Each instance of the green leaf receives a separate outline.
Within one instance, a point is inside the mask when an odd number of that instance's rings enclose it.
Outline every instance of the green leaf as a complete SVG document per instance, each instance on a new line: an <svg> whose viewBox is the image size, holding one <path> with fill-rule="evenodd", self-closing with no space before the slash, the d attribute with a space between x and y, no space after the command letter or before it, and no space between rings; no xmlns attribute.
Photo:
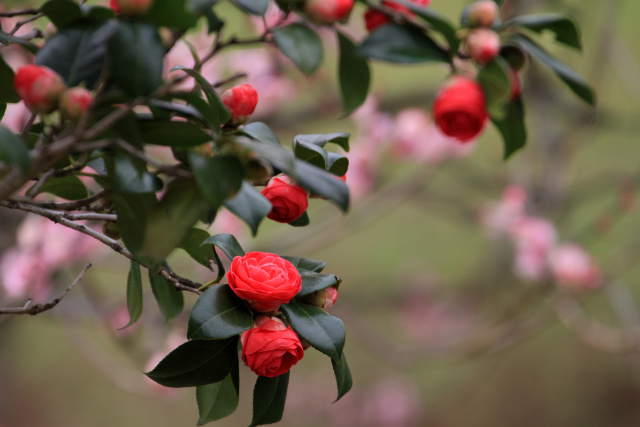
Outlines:
<svg viewBox="0 0 640 427"><path fill-rule="evenodd" d="M0 30L0 43L1 43L7 46L11 44L18 44L22 46L26 50L34 54L38 52L38 47L34 44L19 37L15 37Z"/></svg>
<svg viewBox="0 0 640 427"><path fill-rule="evenodd" d="M403 5L413 11L416 15L429 24L436 31L440 32L445 38L449 44L450 52L457 52L460 41L456 34L456 28L442 15L433 10L433 8L422 6L407 0L398 0L394 2Z"/></svg>
<svg viewBox="0 0 640 427"><path fill-rule="evenodd" d="M308 215L306 211L299 217L299 218L288 223L287 224L291 226L297 227L301 227L306 226L310 224L310 220Z"/></svg>
<svg viewBox="0 0 640 427"><path fill-rule="evenodd" d="M6 63L0 54L0 103L16 103L20 101L20 98L15 90L14 85L14 73L11 67Z"/></svg>
<svg viewBox="0 0 640 427"><path fill-rule="evenodd" d="M525 146L527 135L524 119L524 107L521 98L519 97L510 102L504 107L505 111L502 119L492 118L492 121L502 136L504 144L504 159L507 159L514 153Z"/></svg>
<svg viewBox="0 0 640 427"><path fill-rule="evenodd" d="M205 124L209 126L210 129L216 132L219 132L220 122L219 124L220 119L217 109L213 109L205 99L199 94L192 92L184 93L174 94L174 98L181 99L187 102L188 105L196 109L206 120ZM229 114L225 107L226 114Z"/></svg>
<svg viewBox="0 0 640 427"><path fill-rule="evenodd" d="M173 103L171 102L153 99L149 104L151 108L159 109L168 112L173 113L177 116L182 117L189 119L195 119L199 121L204 125L208 125L207 119L202 115L198 109L190 105L185 105ZM172 117L171 113L169 116ZM175 123L180 123L178 122L172 122Z"/></svg>
<svg viewBox="0 0 640 427"><path fill-rule="evenodd" d="M391 23L379 27L368 36L357 49L357 54L367 57L383 61L395 63L449 62L449 54L439 46L429 37L417 28Z"/></svg>
<svg viewBox="0 0 640 427"><path fill-rule="evenodd" d="M304 296L319 290L325 289L331 286L336 286L341 283L341 279L337 276L329 274L310 273L301 276L302 280L301 291L295 296L298 297Z"/></svg>
<svg viewBox="0 0 640 427"><path fill-rule="evenodd" d="M344 116L347 116L363 104L368 95L370 87L370 73L368 61L364 58L356 54L356 46L352 40L340 31L336 31L339 43L339 54L338 77L342 102L344 109Z"/></svg>
<svg viewBox="0 0 640 427"><path fill-rule="evenodd" d="M199 297L194 306L189 320L187 338L192 339L210 339L214 340L226 338L237 335L253 327L253 316L241 299L237 297L228 285L217 285L208 289Z"/></svg>
<svg viewBox="0 0 640 427"><path fill-rule="evenodd" d="M83 84L90 90L94 88L103 70L106 53L106 45L114 30L115 25L114 21L107 21L102 23L79 24L66 26L49 38L45 44L38 52L35 59L35 64L49 67L61 75L67 86L71 87Z"/></svg>
<svg viewBox="0 0 640 427"><path fill-rule="evenodd" d="M7 104L5 103L0 102L0 120L4 117L5 111L6 113Z"/></svg>
<svg viewBox="0 0 640 427"><path fill-rule="evenodd" d="M290 262L301 272L313 272L318 273L322 271L326 266L326 262L324 261L307 258L303 258L287 256L281 256L285 259Z"/></svg>
<svg viewBox="0 0 640 427"><path fill-rule="evenodd" d="M110 59L110 74L114 81L124 90L132 96L149 95L162 84L162 74L164 55L164 48L156 27L151 24L140 21L128 21L120 20L108 44Z"/></svg>
<svg viewBox="0 0 640 427"><path fill-rule="evenodd" d="M349 152L349 140L350 134L339 132L340 133L318 134L301 134L294 137L294 149L296 144L314 145L324 147L328 143L336 144L346 151Z"/></svg>
<svg viewBox="0 0 640 427"><path fill-rule="evenodd" d="M327 165L327 170L336 176L340 177L347 173L349 165L349 161L347 157L331 152L328 153L329 161Z"/></svg>
<svg viewBox="0 0 640 427"><path fill-rule="evenodd" d="M276 134L272 131L270 127L264 123L260 122L253 122L242 127L239 132L259 141L267 143L274 144L279 146L282 145L279 139Z"/></svg>
<svg viewBox="0 0 640 427"><path fill-rule="evenodd" d="M142 120L139 124L143 139L150 144L175 147L191 147L200 145L209 141L211 141L211 137L205 133L192 123L178 121L156 120Z"/></svg>
<svg viewBox="0 0 640 427"><path fill-rule="evenodd" d="M580 35L577 23L569 16L561 14L537 14L529 15L519 16L504 23L502 27L505 28L511 26L521 26L529 29L535 32L540 33L546 30L550 31L554 33L557 41L564 44L577 49L581 49L581 44Z"/></svg>
<svg viewBox="0 0 640 427"><path fill-rule="evenodd" d="M118 226L121 237L126 246L131 252L136 253L142 246L144 242L147 218L153 207L158 203L155 194L151 193L146 194L135 194L131 195L125 194L112 194L110 197L112 201L118 217Z"/></svg>
<svg viewBox="0 0 640 427"><path fill-rule="evenodd" d="M233 235L224 233L212 236L204 241L201 245L214 245L220 248L231 261L237 256L241 257L245 255L245 252L240 245L236 239Z"/></svg>
<svg viewBox="0 0 640 427"><path fill-rule="evenodd" d="M332 142L339 145L348 151L349 148L348 143L349 134L341 133L333 133L335 134L317 135L299 135L294 138L293 145L294 154L298 158L319 167L330 171L334 174L340 176L344 175L347 171L349 163L348 159L344 156L324 150L322 147L328 142Z"/></svg>
<svg viewBox="0 0 640 427"><path fill-rule="evenodd" d="M159 178L145 170L139 170L131 158L127 155L118 152L114 157L115 172L114 185L117 192L125 194L135 194L156 192L162 189L162 182Z"/></svg>
<svg viewBox="0 0 640 427"><path fill-rule="evenodd" d="M193 77L202 89L209 103L210 113L205 115L211 122L212 127L216 128L225 123L230 119L230 113L220 99L212 85L199 73L194 70L176 64L170 71L181 70Z"/></svg>
<svg viewBox="0 0 640 427"><path fill-rule="evenodd" d="M244 221L251 229L254 236L256 235L259 225L263 219L268 215L272 208L271 203L257 189L247 182L243 181L240 191L232 198L228 199L223 203L225 207L235 215Z"/></svg>
<svg viewBox="0 0 640 427"><path fill-rule="evenodd" d="M530 39L522 35L516 35L516 40L521 48L533 56L552 69L561 80L581 99L591 106L595 106L595 97L592 90L584 78L566 64L554 58L541 47Z"/></svg>
<svg viewBox="0 0 640 427"><path fill-rule="evenodd" d="M210 237L210 234L204 230L196 228L192 228L187 234L179 246L179 248L184 250L197 262L207 268L211 269L210 260L215 258L212 248L207 246L202 246L203 242Z"/></svg>
<svg viewBox="0 0 640 427"><path fill-rule="evenodd" d="M100 21L104 21L115 18L115 14L113 10L109 8L105 7L97 6L91 6L83 5L82 7L83 13L86 19L91 20Z"/></svg>
<svg viewBox="0 0 640 427"><path fill-rule="evenodd" d="M187 387L200 386L214 383L224 380L232 370L237 360L237 336L223 340L194 340L188 341L178 347L167 356L151 371L145 374L152 380L166 387Z"/></svg>
<svg viewBox="0 0 640 427"><path fill-rule="evenodd" d="M344 353L339 359L331 359L331 361L337 385L338 395L334 403L341 399L352 387L353 383L351 374Z"/></svg>
<svg viewBox="0 0 640 427"><path fill-rule="evenodd" d="M57 28L61 29L76 20L77 20L83 16L82 10L78 4L70 0L50 0L41 7L41 12L46 15Z"/></svg>
<svg viewBox="0 0 640 427"><path fill-rule="evenodd" d="M0 160L1 160L9 165L14 165L19 169L23 177L27 177L30 169L31 163L28 151L21 139L4 127L0 126Z"/></svg>
<svg viewBox="0 0 640 427"><path fill-rule="evenodd" d="M275 28L271 31L276 45L284 55L290 59L305 75L310 76L317 70L322 63L324 54L322 41L316 32L309 27L299 23L295 23L282 27Z"/></svg>
<svg viewBox="0 0 640 427"><path fill-rule="evenodd" d="M258 16L264 16L267 10L268 6L268 0L231 0L231 2L242 10L250 14Z"/></svg>
<svg viewBox="0 0 640 427"><path fill-rule="evenodd" d="M229 375L222 381L215 383L196 387L196 396L199 412L199 419L196 426L200 426L223 418L231 414L237 409L239 401L239 372L237 359Z"/></svg>
<svg viewBox="0 0 640 427"><path fill-rule="evenodd" d="M49 193L68 200L77 200L85 198L89 196L89 192L85 185L77 176L71 175L49 178L36 194L45 193Z"/></svg>
<svg viewBox="0 0 640 427"><path fill-rule="evenodd" d="M343 322L338 318L330 315L319 308L309 305L299 303L295 301L282 305L280 309L289 321L293 329L301 336L305 339L315 348L333 359L340 359L345 342L345 331Z"/></svg>
<svg viewBox="0 0 640 427"><path fill-rule="evenodd" d="M150 211L146 223L144 243L136 255L155 263L164 260L173 250L179 246L202 215L209 210L209 205L202 197L194 181L190 179L176 179L168 185L167 190L158 204Z"/></svg>
<svg viewBox="0 0 640 427"><path fill-rule="evenodd" d="M149 279L153 293L161 313L167 323L176 317L182 312L184 305L184 295L175 286L161 275L151 270L148 270ZM165 262L163 267L168 268L168 266Z"/></svg>
<svg viewBox="0 0 640 427"><path fill-rule="evenodd" d="M254 387L253 402L253 419L249 427L267 424L275 423L281 420L284 411L289 379L289 372L272 378L259 376Z"/></svg>
<svg viewBox="0 0 640 427"><path fill-rule="evenodd" d="M504 117L505 110L504 107L510 100L512 91L511 89L510 70L508 63L501 57L497 57L483 66L477 77L478 81L482 87L485 96L487 109L492 118L500 119Z"/></svg>
<svg viewBox="0 0 640 427"><path fill-rule="evenodd" d="M158 27L164 27L175 28L185 30L195 26L198 17L189 7L188 9L186 0L154 0L152 7L144 18Z"/></svg>
<svg viewBox="0 0 640 427"><path fill-rule="evenodd" d="M194 152L189 152L189 161L199 189L201 193L211 206L216 209L221 206L224 201L233 196L240 190L243 178L243 172L241 163L237 158L230 156L226 156L206 157Z"/></svg>
<svg viewBox="0 0 640 427"><path fill-rule="evenodd" d="M141 315L143 308L143 303L142 282L140 269L140 265L131 259L130 264L130 268L127 281L127 304L130 320L127 325L119 329L120 330L127 328L136 322Z"/></svg>

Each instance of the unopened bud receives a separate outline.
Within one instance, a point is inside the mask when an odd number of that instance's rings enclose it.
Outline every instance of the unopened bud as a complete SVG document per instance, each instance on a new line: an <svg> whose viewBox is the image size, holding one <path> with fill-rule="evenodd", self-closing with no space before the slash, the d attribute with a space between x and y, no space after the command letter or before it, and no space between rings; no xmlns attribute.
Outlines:
<svg viewBox="0 0 640 427"><path fill-rule="evenodd" d="M64 115L72 120L77 121L92 106L94 99L93 94L87 89L80 87L75 87L65 91L60 98L60 108Z"/></svg>
<svg viewBox="0 0 640 427"><path fill-rule="evenodd" d="M16 72L14 80L14 87L19 96L32 111L44 114L52 112L57 106L61 94L65 91L66 87L60 76L52 70L46 67L34 65L25 65Z"/></svg>
<svg viewBox="0 0 640 427"><path fill-rule="evenodd" d="M469 6L468 11L467 21L470 26L483 26L487 27L492 26L496 19L497 18L499 9L497 3L491 0L485 0L481 1L477 1Z"/></svg>
<svg viewBox="0 0 640 427"><path fill-rule="evenodd" d="M227 108L231 115L230 123L236 125L245 123L256 108L258 100L258 93L253 87L247 84L244 84L227 90L222 94L220 98Z"/></svg>
<svg viewBox="0 0 640 427"><path fill-rule="evenodd" d="M487 28L477 28L470 32L466 39L466 45L468 53L472 59L481 64L486 63L497 56L500 50L500 37L496 32Z"/></svg>
<svg viewBox="0 0 640 427"><path fill-rule="evenodd" d="M303 7L303 11L310 21L318 25L329 25L343 20L348 17L354 4L354 0L307 0Z"/></svg>

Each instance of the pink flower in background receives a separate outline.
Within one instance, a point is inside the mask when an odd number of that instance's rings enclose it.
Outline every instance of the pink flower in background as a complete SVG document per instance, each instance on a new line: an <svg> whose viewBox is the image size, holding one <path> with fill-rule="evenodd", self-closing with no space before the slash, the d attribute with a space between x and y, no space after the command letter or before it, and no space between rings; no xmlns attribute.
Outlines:
<svg viewBox="0 0 640 427"><path fill-rule="evenodd" d="M601 283L601 274L598 266L587 252L583 248L576 244L572 243L565 243L555 248L549 255L549 264L554 278L558 284L566 288L576 290L584 290L598 287Z"/></svg>
<svg viewBox="0 0 640 427"><path fill-rule="evenodd" d="M480 216L480 220L482 224L490 233L494 237L509 233L525 214L525 209L528 196L525 189L515 184L511 184L505 188L500 201L488 204L481 209Z"/></svg>
<svg viewBox="0 0 640 427"><path fill-rule="evenodd" d="M374 386L365 398L361 410L360 423L357 425L386 427L388 426L401 427L414 426L420 420L424 405L420 397L420 392L414 382L410 380L398 377L387 377Z"/></svg>
<svg viewBox="0 0 640 427"><path fill-rule="evenodd" d="M556 243L557 235L556 230L553 224L545 219L534 217L525 216L515 223L510 232L516 251L514 269L515 275L524 280L538 281L543 279L548 271L547 259L550 252Z"/></svg>
<svg viewBox="0 0 640 427"><path fill-rule="evenodd" d="M379 162L379 153L368 148L365 141L362 142L358 137L352 142L353 146L347 156L349 160L349 167L346 179L346 183L349 187L351 199L356 201L362 198L372 191L375 184Z"/></svg>

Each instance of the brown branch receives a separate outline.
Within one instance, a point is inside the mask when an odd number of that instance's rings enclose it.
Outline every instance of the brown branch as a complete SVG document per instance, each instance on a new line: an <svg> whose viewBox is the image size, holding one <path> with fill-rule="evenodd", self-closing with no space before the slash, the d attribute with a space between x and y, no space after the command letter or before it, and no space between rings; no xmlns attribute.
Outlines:
<svg viewBox="0 0 640 427"><path fill-rule="evenodd" d="M166 174L172 176L184 178L193 178L193 174L189 171L181 169L181 165L177 164L169 165L161 163L150 157L145 153L137 149L125 141L120 139L116 139L114 144L133 156L141 160L157 169L157 172Z"/></svg>
<svg viewBox="0 0 640 427"><path fill-rule="evenodd" d="M32 213L46 217L57 223L62 223L62 220L74 221L89 220L100 221L117 222L117 215L113 214L106 214L90 212L84 213L69 213L62 211L57 211L40 207L32 204L28 204L10 200L0 202L0 206L6 207L10 209L19 210Z"/></svg>
<svg viewBox="0 0 640 427"><path fill-rule="evenodd" d="M90 196L90 197L69 202L55 202L35 200L27 197L15 196L9 199L10 201L37 206L43 208L56 210L69 211L78 210L87 206L94 202L109 196L114 190L105 190Z"/></svg>
<svg viewBox="0 0 640 427"><path fill-rule="evenodd" d="M77 285L84 276L86 272L92 265L88 263L72 283L65 290L60 296L49 302L44 304L38 304L31 306L31 299L28 300L23 307L0 309L0 315L21 315L26 314L34 316L49 310L57 306L73 287Z"/></svg>
<svg viewBox="0 0 640 427"><path fill-rule="evenodd" d="M0 17L11 17L27 15L35 15L41 12L40 11L39 9L25 9L23 10L11 12L0 12Z"/></svg>

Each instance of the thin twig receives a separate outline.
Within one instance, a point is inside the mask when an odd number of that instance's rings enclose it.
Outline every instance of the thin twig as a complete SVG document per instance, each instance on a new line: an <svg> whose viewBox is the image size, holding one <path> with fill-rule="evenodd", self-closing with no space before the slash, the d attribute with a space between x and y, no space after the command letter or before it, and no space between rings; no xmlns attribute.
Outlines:
<svg viewBox="0 0 640 427"><path fill-rule="evenodd" d="M10 200L0 202L0 206L37 214L48 218L55 222L62 223L63 219L71 221L91 220L98 221L102 221L117 222L117 215L113 214L107 214L90 212L82 213L70 213L63 211L58 211L44 208L31 204L22 203Z"/></svg>
<svg viewBox="0 0 640 427"><path fill-rule="evenodd" d="M115 140L117 146L133 156L156 168L158 172L173 176L185 178L192 178L193 174L189 171L181 169L180 164L167 165L157 161L148 156L146 153L137 149L122 139Z"/></svg>
<svg viewBox="0 0 640 427"><path fill-rule="evenodd" d="M11 17L27 15L34 15L39 13L41 11L38 9L25 9L23 10L11 12L0 12L0 17Z"/></svg>
<svg viewBox="0 0 640 427"><path fill-rule="evenodd" d="M32 198L36 196L40 191L49 179L55 174L56 170L52 168L46 172L40 177L36 183L26 194L26 196Z"/></svg>
<svg viewBox="0 0 640 427"><path fill-rule="evenodd" d="M37 206L48 209L68 211L78 210L87 206L94 202L104 198L113 193L113 190L105 190L90 196L90 197L69 202L56 202L35 200L27 197L15 196L9 199L11 201Z"/></svg>
<svg viewBox="0 0 640 427"><path fill-rule="evenodd" d="M59 297L45 304L38 304L31 306L31 299L28 300L23 307L0 309L0 315L6 314L19 315L26 314L34 316L51 309L58 305L71 289L77 285L84 276L86 272L92 265L88 263L72 283L65 290Z"/></svg>

